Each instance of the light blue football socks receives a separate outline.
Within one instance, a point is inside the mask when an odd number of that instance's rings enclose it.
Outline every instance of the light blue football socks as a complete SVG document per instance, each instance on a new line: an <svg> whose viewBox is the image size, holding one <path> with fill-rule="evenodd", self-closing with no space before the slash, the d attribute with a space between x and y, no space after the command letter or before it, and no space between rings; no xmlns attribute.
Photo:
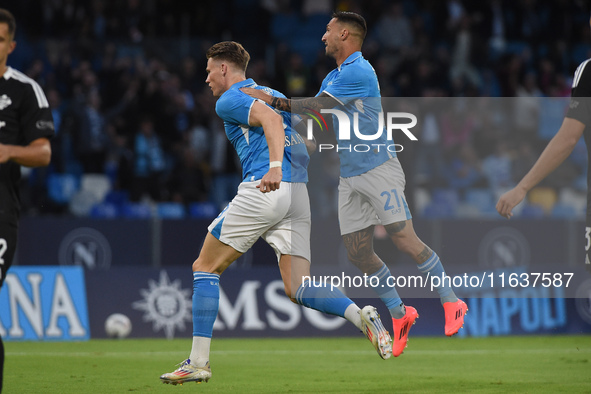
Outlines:
<svg viewBox="0 0 591 394"><path fill-rule="evenodd" d="M445 272L439 257L434 251L431 256L423 263L417 266L420 272L427 278L435 276L443 279L439 281L439 286L435 287L440 297L442 305L446 302L456 302L458 299L451 287L451 284L449 280L443 280L445 276Z"/></svg>
<svg viewBox="0 0 591 394"><path fill-rule="evenodd" d="M210 347L213 330L213 326L219 310L219 299L220 295L219 288L219 282L220 276L212 273L198 271L193 273L193 290L192 305L193 327L193 340L192 349L189 358L190 363L195 366L204 367L209 360Z"/></svg>
<svg viewBox="0 0 591 394"><path fill-rule="evenodd" d="M198 272L193 272L193 288L192 305L193 327L193 336L197 336L211 338L213 330L213 326L219 310L219 299L220 295L219 288L219 282L220 276L216 274L205 272Z"/></svg>
<svg viewBox="0 0 591 394"><path fill-rule="evenodd" d="M311 283L311 281L304 281L304 283L297 289L295 297L298 304L329 314L340 316L345 318L345 312L350 305L355 303L351 299L347 298L336 286L331 291L327 284Z"/></svg>
<svg viewBox="0 0 591 394"><path fill-rule="evenodd" d="M396 289L393 285L395 282L388 283L388 278L391 277L391 273L386 264L383 264L382 268L372 274L368 275L369 278L374 277L378 279L377 286L372 286L373 290L378 294L387 307L392 317L398 319L404 317L406 311L403 303ZM376 281L370 279L370 283L374 284Z"/></svg>

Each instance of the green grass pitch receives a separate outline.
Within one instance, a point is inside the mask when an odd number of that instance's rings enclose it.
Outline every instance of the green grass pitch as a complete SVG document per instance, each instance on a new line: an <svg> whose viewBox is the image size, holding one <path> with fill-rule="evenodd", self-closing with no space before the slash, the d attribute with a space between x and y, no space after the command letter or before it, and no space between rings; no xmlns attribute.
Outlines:
<svg viewBox="0 0 591 394"><path fill-rule="evenodd" d="M127 392L150 393L226 392L249 393L314 393L318 392L393 393L506 392L555 393L562 392L591 393L591 336L524 336L488 338L411 338L406 352L398 358L382 361L365 338L239 339L213 339L211 358L213 377L208 383L187 383L181 386L164 385L159 380L159 374L173 370L176 364L188 356L191 339L95 340L84 342L5 342L6 356L3 393L122 393Z"/></svg>

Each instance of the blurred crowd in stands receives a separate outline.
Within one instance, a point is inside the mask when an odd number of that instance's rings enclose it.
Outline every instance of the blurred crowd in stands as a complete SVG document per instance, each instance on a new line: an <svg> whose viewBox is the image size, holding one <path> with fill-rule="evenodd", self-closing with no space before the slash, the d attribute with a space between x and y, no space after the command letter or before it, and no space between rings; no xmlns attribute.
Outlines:
<svg viewBox="0 0 591 394"><path fill-rule="evenodd" d="M109 217L125 216L204 217L215 215L234 194L241 177L236 156L215 113L215 100L205 82L205 51L213 43L224 40L240 41L252 56L247 74L260 84L274 87L290 97L315 96L324 76L335 67L334 60L326 57L321 39L333 10L357 11L367 19L369 31L362 51L377 71L383 97L510 97L520 115L510 122L497 121L494 127L482 127L483 110L467 117L460 104L457 109L464 117L445 112L428 114L417 133L419 142L406 145L400 157L407 175L407 189L416 217L492 216L497 195L517 181L528 170L561 123L568 96L575 68L591 55L588 6L584 0L246 0L220 1L131 0L13 0L3 5L17 16L17 49L8 59L9 64L26 73L44 88L54 115L57 134L52 142L53 156L51 167L24 172L23 203L27 214L66 213L82 216ZM586 152L582 141L566 164L542 184L522 210L523 215L577 217L584 211ZM334 214L339 160L331 153L313 156L310 193L315 214Z"/></svg>

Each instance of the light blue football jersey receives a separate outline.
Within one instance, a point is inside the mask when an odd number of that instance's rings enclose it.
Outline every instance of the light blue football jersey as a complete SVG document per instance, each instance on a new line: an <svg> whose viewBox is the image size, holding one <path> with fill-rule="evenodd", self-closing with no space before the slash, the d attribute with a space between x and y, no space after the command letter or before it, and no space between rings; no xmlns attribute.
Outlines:
<svg viewBox="0 0 591 394"><path fill-rule="evenodd" d="M379 135L380 119L381 115L383 123L381 96L377 76L371 64L363 57L361 52L357 51L350 55L340 66L329 73L323 81L319 92L317 96L324 92L337 100L341 105L334 108L342 111L348 115L351 130L349 131L350 139L346 140L341 139L339 135L339 123L336 115L333 115L333 123L339 147L340 173L344 178L362 174L380 165L396 155L395 151L389 152L386 146L395 144L392 140L387 140L387 134L381 122L382 129L381 136L368 140L363 140L356 136L354 130L354 114L358 113L358 119L357 123L359 133L369 138L373 135ZM362 149L354 150L357 145L363 145ZM372 145L383 144L378 148ZM366 146L371 147L364 152ZM351 146L350 150L345 148Z"/></svg>
<svg viewBox="0 0 591 394"><path fill-rule="evenodd" d="M276 97L286 98L283 94L270 88L257 85L251 78L233 85L221 95L216 104L216 113L223 120L226 134L238 154L241 163L243 174L243 181L254 181L259 180L269 171L269 151L266 139L262 127L249 126L248 122L251 108L256 100L238 89L245 87L250 87L262 90ZM285 135L284 154L282 165L283 181L288 182L308 182L307 168L309 158L303 137L291 127L291 112L281 111Z"/></svg>

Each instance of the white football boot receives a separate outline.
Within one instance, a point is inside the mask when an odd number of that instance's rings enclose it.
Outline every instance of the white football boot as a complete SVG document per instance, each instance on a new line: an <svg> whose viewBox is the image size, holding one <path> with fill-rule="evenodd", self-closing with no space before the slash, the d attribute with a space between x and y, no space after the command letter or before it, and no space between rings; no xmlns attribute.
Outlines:
<svg viewBox="0 0 591 394"><path fill-rule="evenodd" d="M363 332L372 344L382 359L389 359L392 355L392 340L388 332L383 325L376 308L368 305L361 309L360 313Z"/></svg>
<svg viewBox="0 0 591 394"><path fill-rule="evenodd" d="M179 384L181 385L186 382L198 382L196 383L207 382L211 378L212 374L209 362L203 367L198 367L190 364L190 358L181 363L180 367L173 372L161 375L160 378L163 383L175 385Z"/></svg>

